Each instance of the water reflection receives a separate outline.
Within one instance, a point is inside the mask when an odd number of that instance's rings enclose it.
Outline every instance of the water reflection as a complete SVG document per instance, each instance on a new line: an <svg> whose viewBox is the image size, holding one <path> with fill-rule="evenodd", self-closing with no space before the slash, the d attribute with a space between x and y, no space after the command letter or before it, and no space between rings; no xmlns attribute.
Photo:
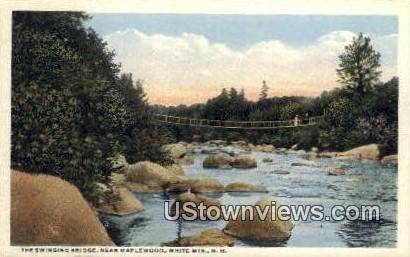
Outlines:
<svg viewBox="0 0 410 257"><path fill-rule="evenodd" d="M381 232L391 230L396 231L396 223L389 220L383 219L378 220L380 221L364 221L360 220L350 221L346 221L341 224L340 230L336 232L349 247L371 247L375 245L383 245L386 247L394 247L396 242L396 238L395 234L387 236L390 238L385 238L387 235ZM385 239L389 239L388 241ZM390 237L393 236L393 238Z"/></svg>

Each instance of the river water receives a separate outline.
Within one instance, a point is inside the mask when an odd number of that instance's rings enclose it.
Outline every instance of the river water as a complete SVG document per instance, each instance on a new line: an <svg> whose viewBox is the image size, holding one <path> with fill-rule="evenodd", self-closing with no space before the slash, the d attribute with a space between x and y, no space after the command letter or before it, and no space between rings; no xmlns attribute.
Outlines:
<svg viewBox="0 0 410 257"><path fill-rule="evenodd" d="M242 182L264 186L268 189L268 193L238 193L206 194L217 199L224 205L253 204L262 198L270 198L287 205L323 205L326 215L330 214L331 206L338 205L380 205L381 220L377 221L295 221L295 226L288 241L279 243L271 242L251 241L235 239L235 246L247 247L252 246L326 247L394 247L396 243L397 231L397 167L385 167L376 162L370 161L341 161L324 158L317 160L314 167L302 166L290 166L295 162L307 162L302 156L291 154L273 154L257 152L250 153L258 161L258 167L253 169L237 169L227 170L202 168L203 154L195 154L194 164L183 167L187 177L208 177L216 179L224 185L234 182ZM158 246L162 243L176 239L178 235L189 236L208 228L223 228L228 221L169 221L164 218L164 201L173 199L176 195L167 195L160 193L134 193L144 206L145 210L139 213L123 217L104 215L100 216L114 242L118 245L125 246ZM327 170L331 167L339 167L343 165L346 169L346 175L338 176L327 176ZM274 174L270 172L277 169L286 170L291 173L287 175ZM273 163L263 163L262 159L267 157L272 158Z"/></svg>

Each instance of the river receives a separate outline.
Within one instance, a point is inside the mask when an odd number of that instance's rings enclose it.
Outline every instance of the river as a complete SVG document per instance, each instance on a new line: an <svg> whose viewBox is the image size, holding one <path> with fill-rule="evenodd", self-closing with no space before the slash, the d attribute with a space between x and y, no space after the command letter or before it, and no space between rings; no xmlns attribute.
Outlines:
<svg viewBox="0 0 410 257"><path fill-rule="evenodd" d="M323 205L326 214L330 213L331 206L338 205L380 205L381 220L377 221L295 221L295 226L291 236L287 242L270 242L252 241L235 239L235 246L274 246L307 247L394 247L396 243L397 231L397 167L382 167L378 162L368 161L342 161L324 158L317 159L315 167L301 166L290 166L295 162L307 162L303 157L295 154L273 154L257 152L250 153L258 161L258 167L253 169L238 169L226 170L202 168L203 154L194 154L194 164L184 166L186 177L208 177L216 179L224 185L234 182L242 182L264 186L268 189L268 193L238 193L206 194L217 199L224 205L253 204L259 199L268 197L278 201L282 204L295 205ZM227 222L222 220L216 221L169 221L164 218L164 201L173 199L176 195L167 195L160 193L134 193L144 206L145 210L139 213L123 217L104 215L100 216L114 242L121 246L158 246L162 243L176 239L178 235L189 236L208 228L223 228ZM345 166L347 175L337 176L330 176L326 174L329 167ZM271 171L278 169L286 170L291 173L287 175L272 174ZM268 164L261 161L267 157L272 158L273 162Z"/></svg>

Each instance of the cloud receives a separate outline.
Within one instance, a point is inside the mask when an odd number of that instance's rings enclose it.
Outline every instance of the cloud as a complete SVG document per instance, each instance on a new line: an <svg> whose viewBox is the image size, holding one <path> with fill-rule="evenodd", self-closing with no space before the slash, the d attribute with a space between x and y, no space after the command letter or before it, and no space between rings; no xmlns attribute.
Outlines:
<svg viewBox="0 0 410 257"><path fill-rule="evenodd" d="M224 44L211 42L202 35L187 33L177 36L170 36L159 34L148 35L136 29L129 29L110 34L104 37L110 48L115 49L117 61L121 63L123 72L132 72L135 78L143 79L145 83L145 89L151 103L171 104L203 102L208 98L217 95L223 87L244 88L247 98L256 99L261 85L262 80L266 80L270 88L270 95L319 95L322 91L338 86L336 79L337 56L343 51L343 47L350 42L355 34L349 31L335 31L324 35L308 46L302 47L294 47L278 40L264 41L256 43L243 50L233 49ZM382 67L385 80L396 74L397 34L383 36L371 36L375 49L382 53Z"/></svg>

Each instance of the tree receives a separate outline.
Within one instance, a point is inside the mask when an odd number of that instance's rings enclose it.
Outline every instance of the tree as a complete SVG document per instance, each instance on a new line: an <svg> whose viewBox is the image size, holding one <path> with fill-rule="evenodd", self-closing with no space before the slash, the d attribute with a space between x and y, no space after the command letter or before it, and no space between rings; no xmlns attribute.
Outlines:
<svg viewBox="0 0 410 257"><path fill-rule="evenodd" d="M267 99L269 87L267 85L266 81L264 80L263 79L262 84L259 100L260 101L262 101Z"/></svg>
<svg viewBox="0 0 410 257"><path fill-rule="evenodd" d="M361 99L365 93L369 91L374 84L379 80L381 73L379 69L380 65L380 54L373 49L369 37L365 37L361 32L358 37L354 37L352 43L346 46L343 53L339 57L339 68L336 70L339 77L338 81L345 86L346 89L350 91L353 95L357 95Z"/></svg>

